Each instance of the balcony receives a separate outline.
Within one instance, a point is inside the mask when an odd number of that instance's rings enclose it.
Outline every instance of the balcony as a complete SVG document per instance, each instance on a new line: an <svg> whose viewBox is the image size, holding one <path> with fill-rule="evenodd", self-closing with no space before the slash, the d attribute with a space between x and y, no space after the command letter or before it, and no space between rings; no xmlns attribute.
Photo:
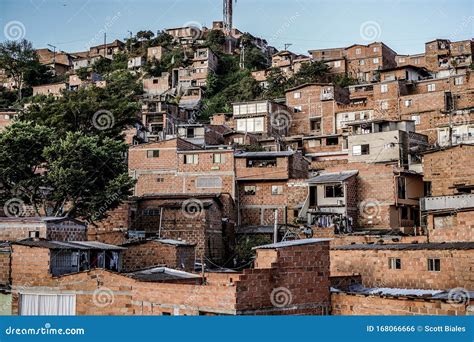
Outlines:
<svg viewBox="0 0 474 342"><path fill-rule="evenodd" d="M435 197L426 197L420 199L420 206L422 211L450 210L470 208L474 208L474 194L466 194L464 195L441 196Z"/></svg>

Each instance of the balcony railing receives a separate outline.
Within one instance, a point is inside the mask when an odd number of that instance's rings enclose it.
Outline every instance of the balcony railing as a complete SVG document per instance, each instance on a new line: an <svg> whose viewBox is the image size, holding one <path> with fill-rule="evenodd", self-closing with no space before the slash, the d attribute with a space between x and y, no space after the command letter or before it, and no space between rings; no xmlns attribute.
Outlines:
<svg viewBox="0 0 474 342"><path fill-rule="evenodd" d="M426 211L445 210L449 210L470 208L474 208L474 194L466 194L464 195L456 195L446 196L430 197L420 198L420 204L421 210Z"/></svg>

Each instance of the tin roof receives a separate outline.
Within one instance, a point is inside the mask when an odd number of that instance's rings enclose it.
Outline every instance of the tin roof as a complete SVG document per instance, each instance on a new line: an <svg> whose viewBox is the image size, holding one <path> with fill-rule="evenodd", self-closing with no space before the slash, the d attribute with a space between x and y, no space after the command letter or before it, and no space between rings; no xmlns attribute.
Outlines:
<svg viewBox="0 0 474 342"><path fill-rule="evenodd" d="M45 248L55 250L125 250L126 248L94 241L53 241L41 239L27 239L14 242L11 244L21 245L30 247Z"/></svg>
<svg viewBox="0 0 474 342"><path fill-rule="evenodd" d="M346 180L358 174L359 170L348 170L350 171L346 171L334 173L325 173L312 178L307 181L310 184L321 184L326 183L341 182Z"/></svg>
<svg viewBox="0 0 474 342"><path fill-rule="evenodd" d="M323 242L331 241L333 239L317 238L313 238L309 239L305 239L288 241L284 241L276 243L259 246L254 247L251 249L273 249L290 247L309 244L313 244Z"/></svg>
<svg viewBox="0 0 474 342"><path fill-rule="evenodd" d="M188 279L197 279L201 277L197 275L183 271L172 269L163 266L146 269L124 274L125 275L138 280L143 281L148 281L152 282L157 281L177 280Z"/></svg>
<svg viewBox="0 0 474 342"><path fill-rule="evenodd" d="M428 243L394 244L359 244L340 246L334 247L331 249L338 250L403 250L467 250L474 249L474 242L452 242L446 243Z"/></svg>

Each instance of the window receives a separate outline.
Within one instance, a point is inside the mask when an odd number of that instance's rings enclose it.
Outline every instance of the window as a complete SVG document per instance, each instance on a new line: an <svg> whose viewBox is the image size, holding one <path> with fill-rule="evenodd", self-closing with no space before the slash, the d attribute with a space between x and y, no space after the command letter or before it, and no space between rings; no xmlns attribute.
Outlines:
<svg viewBox="0 0 474 342"><path fill-rule="evenodd" d="M160 177L155 180L159 183L163 183L164 182L164 178L162 178Z"/></svg>
<svg viewBox="0 0 474 342"><path fill-rule="evenodd" d="M335 61L334 63L334 67L339 68L337 67L341 67L341 61Z"/></svg>
<svg viewBox="0 0 474 342"><path fill-rule="evenodd" d="M222 181L221 177L216 176L212 176L210 177L198 177L196 180L196 188L204 189L205 188L221 188L222 186Z"/></svg>
<svg viewBox="0 0 474 342"><path fill-rule="evenodd" d="M457 77L455 78L454 79L454 84L457 85L462 85L463 83L463 77Z"/></svg>
<svg viewBox="0 0 474 342"><path fill-rule="evenodd" d="M195 136L195 129L193 128L187 128L186 133L186 137L189 138L194 138Z"/></svg>
<svg viewBox="0 0 474 342"><path fill-rule="evenodd" d="M373 50L373 52L377 52L378 51L378 47L374 47Z"/></svg>
<svg viewBox="0 0 474 342"><path fill-rule="evenodd" d="M326 146L334 146L339 144L339 140L338 137L328 137L330 138L326 138Z"/></svg>
<svg viewBox="0 0 474 342"><path fill-rule="evenodd" d="M369 144L366 144L362 145L354 145L353 148L352 153L354 156L365 155L371 154L370 153L370 149Z"/></svg>
<svg viewBox="0 0 474 342"><path fill-rule="evenodd" d="M184 164L198 164L198 155L196 154L185 154L184 157Z"/></svg>
<svg viewBox="0 0 474 342"><path fill-rule="evenodd" d="M273 185L271 189L272 196L273 195L279 195L283 194L283 186L279 185Z"/></svg>
<svg viewBox="0 0 474 342"><path fill-rule="evenodd" d="M320 131L321 129L321 120L319 117L318 119L312 120L310 122L310 129L313 131Z"/></svg>
<svg viewBox="0 0 474 342"><path fill-rule="evenodd" d="M389 258L389 269L401 269L401 259L399 258Z"/></svg>
<svg viewBox="0 0 474 342"><path fill-rule="evenodd" d="M361 59L360 61L359 59L359 65L363 66L364 64L365 66L365 60Z"/></svg>
<svg viewBox="0 0 474 342"><path fill-rule="evenodd" d="M379 62L379 58L373 58L373 64L378 64Z"/></svg>
<svg viewBox="0 0 474 342"><path fill-rule="evenodd" d="M439 272L440 270L440 259L438 258L428 258L428 271Z"/></svg>
<svg viewBox="0 0 474 342"><path fill-rule="evenodd" d="M40 316L49 315L53 316L62 315L60 316L66 315L71 316L76 314L76 295L38 294L20 294L20 315L25 316Z"/></svg>
<svg viewBox="0 0 474 342"><path fill-rule="evenodd" d="M248 168L253 167L275 167L277 166L277 162L276 158L266 159L249 159L251 158L247 159L246 164Z"/></svg>
<svg viewBox="0 0 474 342"><path fill-rule="evenodd" d="M242 137L236 137L238 138L233 138L233 142L236 144L238 144L243 145L244 143L244 138Z"/></svg>
<svg viewBox="0 0 474 342"><path fill-rule="evenodd" d="M388 92L388 85L386 84L382 84L381 87L381 93L385 93Z"/></svg>
<svg viewBox="0 0 474 342"><path fill-rule="evenodd" d="M344 197L344 190L342 184L337 184L335 185L325 185L325 198L340 198Z"/></svg>
<svg viewBox="0 0 474 342"><path fill-rule="evenodd" d="M264 118L262 117L257 117L255 118L237 119L237 131L246 132L263 132L264 126Z"/></svg>
<svg viewBox="0 0 474 342"><path fill-rule="evenodd" d="M159 156L159 150L148 150L147 153L147 158L158 158Z"/></svg>
<svg viewBox="0 0 474 342"><path fill-rule="evenodd" d="M29 237L32 238L39 238L40 234L40 232L38 231L30 231L29 233Z"/></svg>
<svg viewBox="0 0 474 342"><path fill-rule="evenodd" d="M381 109L383 110L387 110L389 108L388 101L381 101Z"/></svg>
<svg viewBox="0 0 474 342"><path fill-rule="evenodd" d="M158 84L158 79L153 79L152 83L154 84Z"/></svg>
<svg viewBox="0 0 474 342"><path fill-rule="evenodd" d="M399 63L405 63L405 58L399 58Z"/></svg>
<svg viewBox="0 0 474 342"><path fill-rule="evenodd" d="M357 48L355 51L356 54L359 55L361 54L361 48Z"/></svg>
<svg viewBox="0 0 474 342"><path fill-rule="evenodd" d="M216 164L224 164L225 162L225 156L224 154L216 153L217 154L213 154L213 163Z"/></svg>
<svg viewBox="0 0 474 342"><path fill-rule="evenodd" d="M294 107L296 113L297 112L301 112L302 111L302 107L303 106L299 105Z"/></svg>
<svg viewBox="0 0 474 342"><path fill-rule="evenodd" d="M244 186L244 194L247 195L255 195L256 193L256 186Z"/></svg>
<svg viewBox="0 0 474 342"><path fill-rule="evenodd" d="M297 99L301 98L301 92L295 92L294 95L294 99Z"/></svg>
<svg viewBox="0 0 474 342"><path fill-rule="evenodd" d="M420 115L412 115L411 117L411 121L412 119L415 123L415 125L419 125L421 122L421 120Z"/></svg>
<svg viewBox="0 0 474 342"><path fill-rule="evenodd" d="M436 90L436 84L428 84L427 87L428 92L432 92Z"/></svg>
<svg viewBox="0 0 474 342"><path fill-rule="evenodd" d="M407 199L406 192L406 178L404 177L399 177L397 178L398 198L401 199Z"/></svg>
<svg viewBox="0 0 474 342"><path fill-rule="evenodd" d="M411 107L412 105L412 100L410 99L408 99L404 101L405 107Z"/></svg>

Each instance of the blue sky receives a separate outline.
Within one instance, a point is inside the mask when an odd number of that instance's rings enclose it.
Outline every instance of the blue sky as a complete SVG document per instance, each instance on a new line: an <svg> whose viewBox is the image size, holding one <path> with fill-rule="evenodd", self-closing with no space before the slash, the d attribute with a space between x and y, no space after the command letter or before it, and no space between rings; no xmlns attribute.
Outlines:
<svg viewBox="0 0 474 342"><path fill-rule="evenodd" d="M375 40L383 41L400 54L424 52L424 42L437 38L447 38L453 40L471 39L474 35L474 1L469 0L281 0L237 0L234 9L234 26L242 30L267 39L272 46L282 49L285 43L292 43L290 50L304 54L310 49L346 46L356 43L368 43ZM8 35L19 34L32 41L37 48L52 44L63 50L71 52L86 50L91 45L101 44L103 40L103 30L107 31L108 41L128 36L128 31L136 32L143 29L157 30L169 27L178 27L191 22L210 27L213 20L222 20L222 0L0 0L0 40L5 40Z"/></svg>

